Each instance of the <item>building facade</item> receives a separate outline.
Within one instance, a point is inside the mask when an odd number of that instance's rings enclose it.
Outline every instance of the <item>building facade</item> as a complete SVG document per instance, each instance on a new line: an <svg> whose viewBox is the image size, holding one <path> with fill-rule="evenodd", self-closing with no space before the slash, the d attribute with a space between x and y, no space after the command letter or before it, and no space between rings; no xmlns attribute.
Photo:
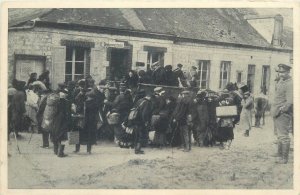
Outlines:
<svg viewBox="0 0 300 195"><path fill-rule="evenodd" d="M266 88L270 96L275 92L272 83L276 76L275 69L279 63L290 64L292 56L292 49L265 43L261 45L226 41L182 37L175 33L155 32L145 30L117 28L79 24L75 22L69 23L46 20L38 20L15 26L9 28L8 45L9 83L14 78L27 81L30 73L35 71L39 74L46 70L50 70L50 78L53 89L60 82L80 79L90 74L98 83L101 79L120 80L130 69L137 70L148 70L153 63L158 62L175 67L179 63L184 64L184 71L188 73L191 66L196 66L199 76L199 87L203 89L208 88L217 91L223 89L228 82L247 83L253 93L259 93L262 87ZM231 36L238 36L232 32Z"/></svg>

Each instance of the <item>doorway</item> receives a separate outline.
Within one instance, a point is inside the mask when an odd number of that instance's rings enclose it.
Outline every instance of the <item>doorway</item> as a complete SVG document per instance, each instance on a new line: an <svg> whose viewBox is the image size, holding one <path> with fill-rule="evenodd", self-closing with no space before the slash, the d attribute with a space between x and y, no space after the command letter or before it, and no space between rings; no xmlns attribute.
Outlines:
<svg viewBox="0 0 300 195"><path fill-rule="evenodd" d="M107 78L109 78L109 80L113 80L117 81L121 80L124 76L126 76L128 72L131 68L131 60L130 49L120 49L112 48L110 52L110 58L109 71L107 71Z"/></svg>

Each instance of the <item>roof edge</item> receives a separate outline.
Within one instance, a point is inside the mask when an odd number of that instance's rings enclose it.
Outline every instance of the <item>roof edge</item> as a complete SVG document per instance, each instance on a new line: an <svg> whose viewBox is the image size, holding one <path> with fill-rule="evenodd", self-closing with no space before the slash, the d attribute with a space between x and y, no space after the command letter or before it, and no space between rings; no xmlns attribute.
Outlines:
<svg viewBox="0 0 300 195"><path fill-rule="evenodd" d="M170 40L174 41L174 43L179 42L189 42L193 43L212 44L222 46L229 46L234 47L254 49L274 51L278 51L282 52L291 53L294 49L284 48L265 47L252 45L226 42L222 42L207 40L203 40L190 38L180 37L173 34L168 34L158 33L140 30L123 29L117 28L106 27L87 25L83 24L65 23L61 23L45 21L36 21L35 27L51 27L60 29L64 29L93 32L117 35L133 36L159 39ZM8 31L15 30L24 30L27 28L9 28Z"/></svg>

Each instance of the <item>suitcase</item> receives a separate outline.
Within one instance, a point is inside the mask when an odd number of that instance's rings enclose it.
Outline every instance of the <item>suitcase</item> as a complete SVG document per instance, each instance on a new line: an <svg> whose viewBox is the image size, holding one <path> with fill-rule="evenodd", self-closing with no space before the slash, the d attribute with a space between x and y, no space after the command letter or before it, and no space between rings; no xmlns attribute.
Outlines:
<svg viewBox="0 0 300 195"><path fill-rule="evenodd" d="M216 115L217 117L221 117L236 116L237 114L237 107L235 106L219 106L221 107L216 107Z"/></svg>

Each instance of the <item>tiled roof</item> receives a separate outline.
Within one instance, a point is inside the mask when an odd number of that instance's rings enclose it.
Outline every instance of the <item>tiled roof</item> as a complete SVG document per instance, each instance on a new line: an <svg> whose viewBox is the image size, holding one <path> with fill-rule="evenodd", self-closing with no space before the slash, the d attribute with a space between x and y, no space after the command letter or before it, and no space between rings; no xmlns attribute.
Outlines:
<svg viewBox="0 0 300 195"><path fill-rule="evenodd" d="M120 29L133 30L174 35L178 37L183 38L221 42L248 45L262 47L272 47L247 21L243 19L243 16L249 14L250 11L246 9L236 9L230 8L226 9L206 8L179 8L175 9L167 8L144 8L124 9L108 8L76 9L66 8L68 9L56 9L48 14L44 15L39 19L42 21L62 23L79 24Z"/></svg>

